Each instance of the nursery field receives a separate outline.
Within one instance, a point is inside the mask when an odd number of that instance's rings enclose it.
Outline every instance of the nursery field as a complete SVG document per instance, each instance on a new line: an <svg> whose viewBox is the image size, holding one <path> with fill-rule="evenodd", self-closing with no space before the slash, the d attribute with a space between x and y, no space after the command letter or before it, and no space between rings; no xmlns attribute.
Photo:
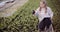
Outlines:
<svg viewBox="0 0 60 32"><path fill-rule="evenodd" d="M32 15L32 10L36 10L39 6L39 4L40 0L28 0L28 2L26 3L15 12L12 16L6 17L0 17L0 32L38 32L38 18L37 17ZM59 27L60 23L60 16L59 18L60 14L60 0L47 0L48 6L51 7L53 12L54 12L53 23L54 28L55 32L60 32L60 25Z"/></svg>

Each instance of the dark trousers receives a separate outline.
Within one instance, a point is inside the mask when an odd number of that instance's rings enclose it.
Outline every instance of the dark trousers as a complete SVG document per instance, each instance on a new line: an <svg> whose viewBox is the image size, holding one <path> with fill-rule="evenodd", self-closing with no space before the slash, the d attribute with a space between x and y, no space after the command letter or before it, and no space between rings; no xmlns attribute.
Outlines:
<svg viewBox="0 0 60 32"><path fill-rule="evenodd" d="M43 30L44 32L45 26L48 30L49 28L52 23L50 18L44 18L39 24L39 28L42 32Z"/></svg>

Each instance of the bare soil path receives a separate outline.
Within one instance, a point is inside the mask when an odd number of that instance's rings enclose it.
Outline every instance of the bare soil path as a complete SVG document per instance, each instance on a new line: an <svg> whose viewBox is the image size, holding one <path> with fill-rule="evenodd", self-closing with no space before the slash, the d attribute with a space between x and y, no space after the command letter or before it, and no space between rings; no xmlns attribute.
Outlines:
<svg viewBox="0 0 60 32"><path fill-rule="evenodd" d="M0 9L0 17L6 17L11 16L16 10L17 12L17 9L24 5L28 0L15 0L15 2L6 4L3 8Z"/></svg>

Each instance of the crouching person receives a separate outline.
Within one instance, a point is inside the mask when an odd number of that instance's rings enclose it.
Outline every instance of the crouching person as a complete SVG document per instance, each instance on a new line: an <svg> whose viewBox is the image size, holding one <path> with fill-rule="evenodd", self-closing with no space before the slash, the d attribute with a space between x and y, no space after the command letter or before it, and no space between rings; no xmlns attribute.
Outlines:
<svg viewBox="0 0 60 32"><path fill-rule="evenodd" d="M39 26L38 30L39 28L39 32L50 32L50 30L49 30L51 26L51 30L52 29L54 29L52 27L54 27L50 25L52 25L52 20L51 22L53 15L53 13L50 7L48 7L45 1L41 1L40 3L40 7L35 11L33 11L33 14L37 16L39 20L38 28ZM46 31L45 29L46 26Z"/></svg>

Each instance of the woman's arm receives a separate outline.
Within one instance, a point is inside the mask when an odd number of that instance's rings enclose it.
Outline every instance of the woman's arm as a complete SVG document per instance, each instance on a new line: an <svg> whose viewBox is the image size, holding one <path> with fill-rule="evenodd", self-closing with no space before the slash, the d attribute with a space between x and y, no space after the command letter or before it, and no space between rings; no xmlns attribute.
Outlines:
<svg viewBox="0 0 60 32"><path fill-rule="evenodd" d="M53 12L50 7L49 9L48 7L48 13L51 18L51 22L53 23L52 19L53 17Z"/></svg>
<svg viewBox="0 0 60 32"><path fill-rule="evenodd" d="M52 20L53 16L53 11L51 9L50 7L48 12Z"/></svg>
<svg viewBox="0 0 60 32"><path fill-rule="evenodd" d="M31 14L38 16L39 8L37 10L33 10L33 13Z"/></svg>

